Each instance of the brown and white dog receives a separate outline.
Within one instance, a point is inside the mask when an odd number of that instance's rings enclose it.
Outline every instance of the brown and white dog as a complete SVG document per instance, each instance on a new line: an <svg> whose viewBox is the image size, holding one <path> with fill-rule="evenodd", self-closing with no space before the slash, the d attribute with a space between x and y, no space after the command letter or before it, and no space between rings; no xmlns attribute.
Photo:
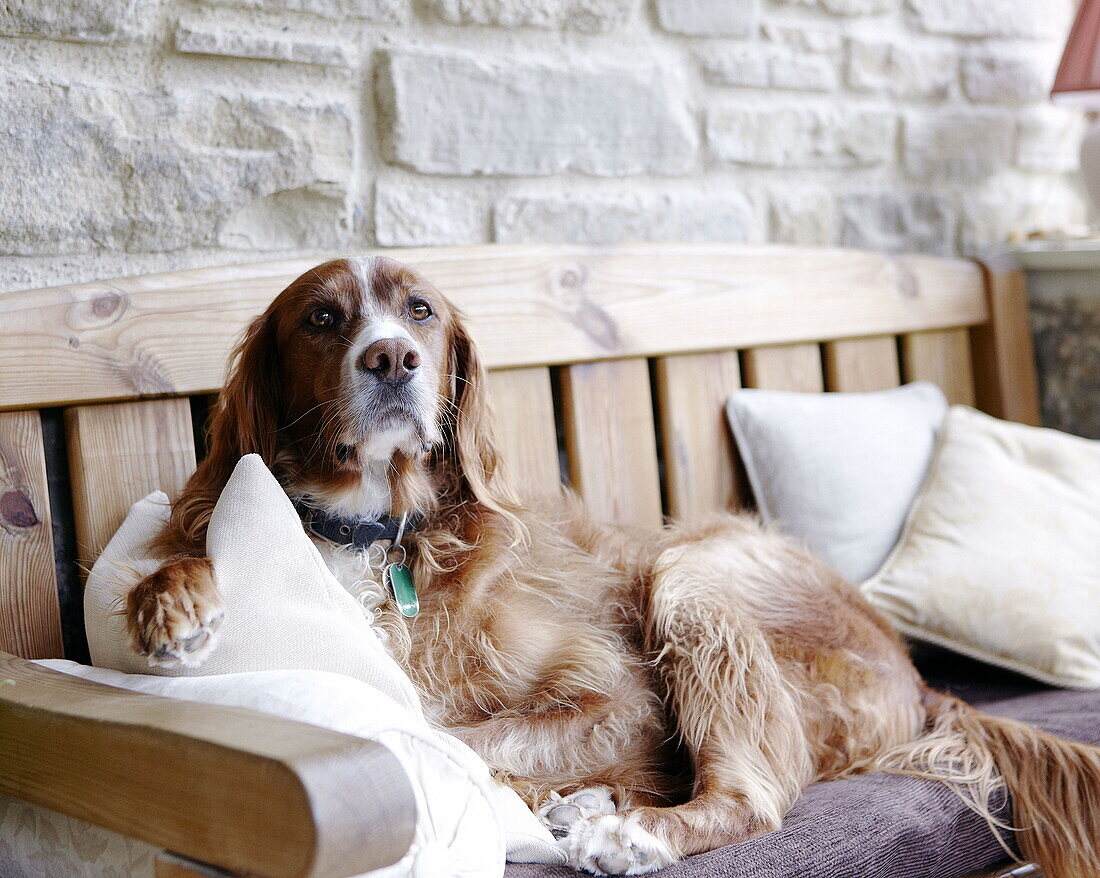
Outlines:
<svg viewBox="0 0 1100 878"><path fill-rule="evenodd" d="M641 533L594 524L568 499L557 509L533 511L520 507L498 473L483 369L460 316L448 300L416 273L389 259L369 257L331 261L297 278L247 331L211 424L209 453L187 485L158 544L170 561L131 590L125 611L133 647L158 665L197 664L214 648L222 608L211 562L205 555L205 529L218 496L240 456L258 452L293 499L332 516L356 520L411 513L421 521L405 540L421 602L420 614L407 621L395 611L361 552L317 539L326 558L344 584L370 582L391 649L417 683L432 721L465 741L557 831L573 865L598 874L644 874L680 858L775 830L807 784L874 769L938 777L957 785L979 810L1002 782L1011 791L1020 849L1052 878L1100 876L1100 750L1060 740L1013 721L989 717L925 687L890 627L837 575L749 517L719 517L704 525Z"/></svg>

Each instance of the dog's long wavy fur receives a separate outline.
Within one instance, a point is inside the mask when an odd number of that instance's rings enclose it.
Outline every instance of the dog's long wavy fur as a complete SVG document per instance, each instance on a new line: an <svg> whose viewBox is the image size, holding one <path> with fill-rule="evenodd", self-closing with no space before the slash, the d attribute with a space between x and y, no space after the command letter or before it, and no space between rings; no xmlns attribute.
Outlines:
<svg viewBox="0 0 1100 878"><path fill-rule="evenodd" d="M1007 831L990 813L991 797L1003 786L1012 797L1012 823L1022 856L1039 864L1047 878L1100 877L1100 749L1058 739L1017 722L990 716L924 686L896 634L850 585L786 540L746 516L721 516L704 523L645 532L594 524L575 500L532 510L519 505L498 469L484 371L459 314L419 276L384 259L365 267L340 259L297 279L249 329L213 421L210 454L189 483L158 545L176 559L137 587L128 601L128 623L135 645L170 644L194 596L216 600L210 565L203 565L205 525L218 494L241 454L259 452L291 494L313 491L332 497L359 476L322 457L332 418L306 416L337 404L296 387L297 375L325 372L314 341L307 367L296 363L296 302L323 294L351 314L359 299L409 289L432 303L440 319L438 334L421 337L426 361L437 360L439 440L420 457L396 455L390 466L394 513L412 509L427 516L410 547L423 610L412 622L384 613L391 645L423 694L429 716L475 748L535 808L549 796L600 785L610 788L621 816L591 818L574 825L564 841L575 865L597 872L636 872L776 829L807 784L875 769L932 778L951 784L1001 834ZM301 397L288 409L288 386Z"/></svg>
<svg viewBox="0 0 1100 878"><path fill-rule="evenodd" d="M1080 878L1100 875L1100 749L1060 739L1018 721L987 715L950 696L929 692L929 728L914 742L898 747L876 759L874 768L950 782L958 788L966 801L989 821L992 831L1013 830L1023 858L1039 865L1047 878ZM996 791L1005 787L1012 799L1012 826L1006 826L989 813L987 805Z"/></svg>

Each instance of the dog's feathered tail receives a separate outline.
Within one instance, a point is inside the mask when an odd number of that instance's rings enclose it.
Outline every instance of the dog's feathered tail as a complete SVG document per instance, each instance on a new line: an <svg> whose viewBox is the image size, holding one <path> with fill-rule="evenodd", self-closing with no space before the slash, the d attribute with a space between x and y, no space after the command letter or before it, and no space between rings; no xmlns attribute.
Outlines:
<svg viewBox="0 0 1100 878"><path fill-rule="evenodd" d="M948 695L927 691L925 701L928 712L928 731L917 740L884 753L875 766L881 770L941 780L950 784L976 812L984 816L1004 847L1006 833L1013 830L1023 858L1038 865L1046 878L1098 878L1100 874L1100 748L1064 740L1014 720L987 715ZM991 796L1005 788L1013 801L1011 826L991 812Z"/></svg>

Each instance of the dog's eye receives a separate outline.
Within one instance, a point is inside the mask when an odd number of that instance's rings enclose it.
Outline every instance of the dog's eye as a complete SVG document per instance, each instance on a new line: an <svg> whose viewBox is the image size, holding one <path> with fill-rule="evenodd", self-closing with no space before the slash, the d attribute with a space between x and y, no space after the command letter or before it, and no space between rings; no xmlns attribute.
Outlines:
<svg viewBox="0 0 1100 878"><path fill-rule="evenodd" d="M331 326L335 321L334 315L330 310L323 308L316 308L309 314L309 321L312 326L322 328Z"/></svg>
<svg viewBox="0 0 1100 878"><path fill-rule="evenodd" d="M425 302L421 300L416 300L409 305L409 313L412 318L417 321L421 321L425 320L432 315L431 307Z"/></svg>

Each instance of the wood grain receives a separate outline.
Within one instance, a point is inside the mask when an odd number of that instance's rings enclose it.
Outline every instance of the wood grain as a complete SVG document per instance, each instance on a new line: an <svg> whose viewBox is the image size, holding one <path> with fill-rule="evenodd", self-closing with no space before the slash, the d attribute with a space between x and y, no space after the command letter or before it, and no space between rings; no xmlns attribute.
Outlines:
<svg viewBox="0 0 1100 878"><path fill-rule="evenodd" d="M901 345L904 378L907 382L922 380L937 384L943 391L950 404L975 405L975 396L969 335L965 327L927 332L911 333L902 336Z"/></svg>
<svg viewBox="0 0 1100 878"><path fill-rule="evenodd" d="M990 320L986 324L977 326L971 330L975 391L978 406L984 411L997 417L1032 425L1041 424L1037 375L1024 272L1011 261L999 260L985 265L989 297Z"/></svg>
<svg viewBox="0 0 1100 878"><path fill-rule="evenodd" d="M664 454L666 491L670 516L679 520L693 520L716 511L733 511L741 506L745 498L738 482L733 441L726 421L724 408L727 397L742 384L737 351L727 351L660 358L656 362L656 381Z"/></svg>
<svg viewBox="0 0 1100 878"><path fill-rule="evenodd" d="M547 368L531 368L493 371L488 375L495 416L495 428L503 470L522 497L532 498L558 496L561 491L561 485L553 399L550 374Z"/></svg>
<svg viewBox="0 0 1100 878"><path fill-rule="evenodd" d="M900 383L900 372L896 339L893 335L825 342L823 348L826 386L830 391L859 392L883 390L897 387Z"/></svg>
<svg viewBox="0 0 1100 878"><path fill-rule="evenodd" d="M80 558L85 562L93 562L122 522L131 505L154 490L161 490L174 500L195 468L196 458L189 402L186 398L74 407L65 411L65 420L77 535Z"/></svg>
<svg viewBox="0 0 1100 878"><path fill-rule="evenodd" d="M63 657L63 651L53 545L51 517L41 423L38 411L0 413L0 649L29 659Z"/></svg>
<svg viewBox="0 0 1100 878"><path fill-rule="evenodd" d="M563 369L561 379L563 414L571 484L584 499L595 518L622 524L657 526L662 522L661 497L647 360L634 359L569 366Z"/></svg>
<svg viewBox="0 0 1100 878"><path fill-rule="evenodd" d="M268 876L346 876L393 864L405 853L412 839L417 807L409 780L394 754L375 742L252 711L139 694L73 677L0 653L0 677L14 681L0 688L0 793L60 812L228 870Z"/></svg>
<svg viewBox="0 0 1100 878"><path fill-rule="evenodd" d="M760 389L808 392L822 392L824 388L820 350L817 344L792 344L749 349L744 352L745 386Z"/></svg>
<svg viewBox="0 0 1100 878"><path fill-rule="evenodd" d="M486 365L497 368L704 351L778 343L892 333L985 322L988 313L981 271L970 261L917 256L894 257L857 251L721 244L648 244L605 247L514 245L389 251L385 254L415 266L465 311ZM220 387L230 347L245 327L293 278L315 265L314 258L178 272L90 284L8 293L0 298L0 407L18 408L148 396L207 393Z"/></svg>

